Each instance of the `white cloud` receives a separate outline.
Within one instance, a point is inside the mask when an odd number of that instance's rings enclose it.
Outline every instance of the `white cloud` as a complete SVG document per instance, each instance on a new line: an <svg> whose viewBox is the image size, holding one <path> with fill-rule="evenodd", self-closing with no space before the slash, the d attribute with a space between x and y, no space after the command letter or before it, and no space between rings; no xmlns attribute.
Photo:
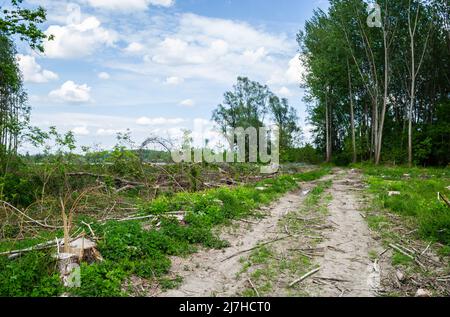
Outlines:
<svg viewBox="0 0 450 317"><path fill-rule="evenodd" d="M155 118L141 117L135 122L139 125L145 126L146 125L174 125L183 123L186 120L179 118L162 118L164 117Z"/></svg>
<svg viewBox="0 0 450 317"><path fill-rule="evenodd" d="M33 56L18 54L17 56L17 60L25 82L40 83L46 83L52 80L58 79L58 75L51 71L43 69L36 61L35 57Z"/></svg>
<svg viewBox="0 0 450 317"><path fill-rule="evenodd" d="M148 76L155 76L178 77L186 79L192 79L211 80L229 85L233 83L238 75L243 75L264 83L268 82L275 73L279 79L276 84L280 86L288 85L286 72L289 67L289 62L296 51L295 41L291 41L285 34L273 34L263 29L243 22L216 18L211 18L188 13L180 15L174 18L162 18L155 23L157 29L163 28L163 24L171 25L170 29L166 28L160 37L150 31L146 32L141 32L139 37L132 37L133 41L139 41L144 47L140 53L143 57L144 63L132 63L110 62L108 66ZM279 83L282 78L284 83Z"/></svg>
<svg viewBox="0 0 450 317"><path fill-rule="evenodd" d="M184 82L184 79L179 77L174 76L166 78L165 83L169 85L178 85Z"/></svg>
<svg viewBox="0 0 450 317"><path fill-rule="evenodd" d="M255 50L247 50L242 54L243 58L247 60L249 62L248 63L252 64L256 63L260 61L264 58L266 57L267 53L264 47L262 47Z"/></svg>
<svg viewBox="0 0 450 317"><path fill-rule="evenodd" d="M124 50L125 52L131 54L136 54L142 52L144 50L144 46L141 44L137 42L131 42Z"/></svg>
<svg viewBox="0 0 450 317"><path fill-rule="evenodd" d="M79 127L77 127L73 129L72 130L73 133L77 136L86 136L90 134L90 132L87 127L83 126Z"/></svg>
<svg viewBox="0 0 450 317"><path fill-rule="evenodd" d="M193 107L195 105L195 101L191 99L187 99L180 102L181 107L182 106L189 107Z"/></svg>
<svg viewBox="0 0 450 317"><path fill-rule="evenodd" d="M100 128L102 129L98 129L96 133L99 136L113 136L118 134L119 133L125 133L126 131L126 129L108 129Z"/></svg>
<svg viewBox="0 0 450 317"><path fill-rule="evenodd" d="M300 59L300 54L296 54L293 58L289 60L287 67L284 71L274 73L269 81L269 84L280 84L282 85L297 84L297 85L301 83L306 70Z"/></svg>
<svg viewBox="0 0 450 317"><path fill-rule="evenodd" d="M290 97L292 96L292 92L287 87L283 87L277 91L277 95L278 94L282 97Z"/></svg>
<svg viewBox="0 0 450 317"><path fill-rule="evenodd" d="M174 0L86 0L92 7L106 9L110 10L133 11L145 10L148 6L152 5L157 6L168 7L172 6L175 2Z"/></svg>
<svg viewBox="0 0 450 317"><path fill-rule="evenodd" d="M54 36L54 40L45 42L45 55L51 58L78 58L88 56L92 54L98 49L104 46L112 46L116 40L117 36L114 31L108 30L102 27L100 21L95 17L92 16L85 19L79 24L72 24L64 26L53 25L49 27L45 33Z"/></svg>
<svg viewBox="0 0 450 317"><path fill-rule="evenodd" d="M110 74L106 72L101 72L98 74L98 78L105 80L111 79L110 78Z"/></svg>
<svg viewBox="0 0 450 317"><path fill-rule="evenodd" d="M71 81L66 81L58 90L54 90L49 93L49 97L54 100L60 102L80 103L89 102L91 99L90 94L91 88L86 85L87 84L79 85Z"/></svg>
<svg viewBox="0 0 450 317"><path fill-rule="evenodd" d="M305 68L300 59L300 54L297 54L294 58L289 61L289 67L286 73L288 82L294 84L299 83L302 81L302 77L305 71Z"/></svg>

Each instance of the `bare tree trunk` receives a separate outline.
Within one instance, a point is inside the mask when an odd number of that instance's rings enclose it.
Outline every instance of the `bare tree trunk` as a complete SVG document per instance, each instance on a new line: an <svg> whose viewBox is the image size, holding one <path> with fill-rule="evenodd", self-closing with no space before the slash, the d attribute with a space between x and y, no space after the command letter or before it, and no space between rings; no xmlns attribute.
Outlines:
<svg viewBox="0 0 450 317"><path fill-rule="evenodd" d="M413 161L413 154L412 133L412 125L413 109L415 101L415 81L416 79L414 73L415 73L414 68L415 70L414 56L414 52L413 54L414 49L412 49L412 67L411 88L411 93L409 109L408 114L408 163L409 167L412 167Z"/></svg>
<svg viewBox="0 0 450 317"><path fill-rule="evenodd" d="M411 68L410 72L411 78L410 103L408 113L408 164L411 168L413 164L413 144L412 140L413 134L413 114L415 102L416 94L416 80L421 68L424 58L426 50L428 46L428 42L430 34L431 34L432 24L430 24L430 28L428 33L426 39L423 49L422 55L416 70L416 66L415 41L415 35L417 30L418 22L420 11L420 2L418 5L414 23L414 25L412 24L411 13L412 6L411 5L411 0L409 1L408 16L408 27L410 38L411 60Z"/></svg>
<svg viewBox="0 0 450 317"><path fill-rule="evenodd" d="M408 163L409 167L412 167L413 161L412 138L412 123L413 109L415 101L416 70L415 61L415 33L417 25L417 19L419 14L420 6L417 12L415 24L413 29L411 23L411 0L409 1L408 16L408 26L410 38L411 60L411 83L410 102L408 114Z"/></svg>
<svg viewBox="0 0 450 317"><path fill-rule="evenodd" d="M389 50L387 40L387 33L385 28L383 28L383 34L384 46L385 56L384 60L385 64L384 71L384 87L383 106L381 114L380 122L378 130L377 141L376 156L376 160L375 164L378 165L380 164L381 156L382 145L384 125L385 117L387 109L388 99L389 75Z"/></svg>
<svg viewBox="0 0 450 317"><path fill-rule="evenodd" d="M355 130L354 113L353 95L352 88L352 83L349 63L347 60L348 69L349 89L350 106L351 122L352 145L353 153L353 163L356 163L357 159L356 142Z"/></svg>
<svg viewBox="0 0 450 317"><path fill-rule="evenodd" d="M326 103L325 102L326 110L326 163L330 163L331 161L331 153L330 148L331 150L330 143L330 125L329 116L328 97L328 92L327 90Z"/></svg>
<svg viewBox="0 0 450 317"><path fill-rule="evenodd" d="M378 136L379 118L378 99L378 97L373 103L374 110L373 111L374 118L373 119L373 143L374 159L376 164L377 164L378 152Z"/></svg>

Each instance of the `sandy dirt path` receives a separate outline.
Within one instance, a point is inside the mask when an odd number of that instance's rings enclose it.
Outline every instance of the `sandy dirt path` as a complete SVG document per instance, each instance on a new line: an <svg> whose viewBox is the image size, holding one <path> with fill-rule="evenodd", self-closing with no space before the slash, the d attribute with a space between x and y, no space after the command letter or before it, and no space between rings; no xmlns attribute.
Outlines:
<svg viewBox="0 0 450 317"><path fill-rule="evenodd" d="M170 290L160 295L163 297L187 297L224 296L236 296L238 292L242 289L245 282L237 280L237 275L243 267L240 261L241 257L248 254L247 252L233 256L238 253L248 250L262 243L274 240L278 238L283 238L284 235L277 232L277 224L287 213L299 209L305 197L301 192L313 188L313 183L303 184L300 190L287 194L269 207L263 209L268 215L256 224L254 219L249 222L237 222L233 232L222 232L221 237L231 243L231 247L224 250L203 250L187 258L182 258L176 257L172 259L172 273L183 277L183 283L177 290Z"/></svg>
<svg viewBox="0 0 450 317"><path fill-rule="evenodd" d="M380 286L380 269L378 263L370 260L370 253L380 252L381 248L378 242L373 239L361 211L363 206L359 199L359 192L365 189L361 174L355 171L337 169L331 174L320 181L332 180L332 186L327 192L332 195L332 200L328 207L329 214L327 222L331 224L332 229L328 229L318 232L323 238L323 242L317 246L325 252L312 260L320 266L320 271L304 283L303 287L309 296L330 297L371 297L377 295L376 291ZM277 225L284 216L301 208L305 197L304 193L315 187L318 182L302 183L300 190L286 195L270 206L263 209L267 214L265 218L255 224L255 220L237 222L231 227L221 233L221 237L231 243L231 247L224 250L203 250L186 258L173 257L171 273L183 277L183 283L178 289L170 290L159 295L163 297L182 297L237 296L246 286L247 281L236 277L242 269L241 257L249 255L248 250L255 247L259 244L281 238L286 235L277 230ZM296 233L301 236L301 232Z"/></svg>
<svg viewBox="0 0 450 317"><path fill-rule="evenodd" d="M311 296L330 297L373 297L380 286L380 268L377 262L372 262L369 256L370 252L380 252L381 248L378 242L373 239L367 224L362 215L358 192L364 189L361 174L355 171L343 170L338 170L332 186L329 191L333 199L328 208L330 214L328 221L334 225L333 229L323 232L324 242L318 246L324 250L324 255L316 259L321 268L317 276L322 283L309 283L308 292Z"/></svg>

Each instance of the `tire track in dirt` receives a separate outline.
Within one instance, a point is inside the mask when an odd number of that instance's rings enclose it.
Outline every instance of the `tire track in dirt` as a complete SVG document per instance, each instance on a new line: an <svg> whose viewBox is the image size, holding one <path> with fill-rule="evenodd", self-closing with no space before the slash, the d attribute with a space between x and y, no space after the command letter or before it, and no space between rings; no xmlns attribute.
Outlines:
<svg viewBox="0 0 450 317"><path fill-rule="evenodd" d="M371 237L371 233L365 220L362 215L358 200L357 192L364 188L361 174L353 170L338 170L332 186L329 191L334 199L328 207L330 215L328 221L334 224L334 229L323 232L325 240L318 246L325 251L324 255L316 260L320 266L320 272L307 283L307 291L311 296L328 297L373 297L377 295L376 291L380 286L380 268L377 262L372 262L369 255L371 251L381 251L381 245Z"/></svg>
<svg viewBox="0 0 450 317"><path fill-rule="evenodd" d="M219 296L236 296L239 290L243 289L245 281L237 280L237 275L243 267L240 261L241 256L247 253L245 251L255 247L260 243L271 241L284 236L277 232L277 223L288 213L299 209L305 197L301 192L313 188L315 182L301 184L301 189L286 195L269 207L263 208L267 212L267 216L258 223L238 221L234 223L240 226L233 232L222 232L221 238L231 242L231 247L224 250L203 250L187 258L182 258L176 257L172 259L172 264L171 273L183 277L183 283L178 289L170 290L159 295L162 297L196 297ZM241 252L244 254L235 255Z"/></svg>

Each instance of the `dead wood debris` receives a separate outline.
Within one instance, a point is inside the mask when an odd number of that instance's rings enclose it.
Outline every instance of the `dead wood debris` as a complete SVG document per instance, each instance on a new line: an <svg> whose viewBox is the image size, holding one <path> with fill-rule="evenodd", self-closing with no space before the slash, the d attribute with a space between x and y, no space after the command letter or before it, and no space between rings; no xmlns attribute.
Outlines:
<svg viewBox="0 0 450 317"><path fill-rule="evenodd" d="M253 250L261 248L263 246L277 242L291 237L293 236L289 235L288 235L274 240L263 243L260 244L252 248L241 251L230 256L222 260L221 262L225 262L239 255L249 252L253 251Z"/></svg>
<svg viewBox="0 0 450 317"><path fill-rule="evenodd" d="M255 292L258 298L259 296L260 298L260 294L258 290L250 278L248 278L248 281L250 285Z"/></svg>
<svg viewBox="0 0 450 317"><path fill-rule="evenodd" d="M307 273L300 278L296 280L289 284L289 288L290 286L291 288L295 285L303 281L309 277L315 274L320 271L320 267L319 267Z"/></svg>
<svg viewBox="0 0 450 317"><path fill-rule="evenodd" d="M15 207L9 203L5 201L0 200L0 203L3 204L4 208L7 208L13 211L18 213L31 221L31 222L36 224L41 227L48 229L60 229L63 227L61 226L54 226L48 225L32 218L29 216L23 211Z"/></svg>

